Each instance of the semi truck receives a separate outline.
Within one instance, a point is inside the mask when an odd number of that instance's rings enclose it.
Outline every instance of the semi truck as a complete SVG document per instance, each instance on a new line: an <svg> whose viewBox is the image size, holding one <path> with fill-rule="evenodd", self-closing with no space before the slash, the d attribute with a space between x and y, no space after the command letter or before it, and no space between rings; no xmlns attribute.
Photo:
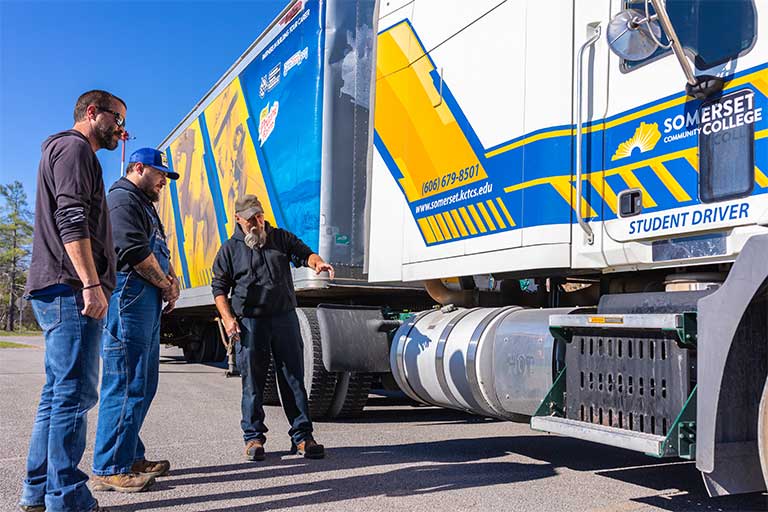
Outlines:
<svg viewBox="0 0 768 512"><path fill-rule="evenodd" d="M382 0L366 2L296 0L291 3L159 146L181 176L159 203L184 288L176 311L164 323L164 340L181 346L191 362L223 357L209 283L212 258L234 227L232 204L244 191L260 196L270 224L292 230L338 269L334 280L293 270L305 345L305 374L313 415L331 418L361 413L372 385L399 390L414 401L511 421L529 422L533 429L642 452L654 457L695 460L710 496L765 490L768 477L768 262L768 125L764 111L768 97L768 3L764 0L472 0Z"/></svg>

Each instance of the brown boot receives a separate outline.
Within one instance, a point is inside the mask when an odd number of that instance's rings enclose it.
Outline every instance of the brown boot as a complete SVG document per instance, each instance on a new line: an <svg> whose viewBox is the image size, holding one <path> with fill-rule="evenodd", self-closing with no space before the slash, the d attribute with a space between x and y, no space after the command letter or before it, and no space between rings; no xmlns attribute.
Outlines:
<svg viewBox="0 0 768 512"><path fill-rule="evenodd" d="M325 455L324 446L316 442L311 436L296 444L292 444L291 453L302 455L306 458L311 459L322 459Z"/></svg>
<svg viewBox="0 0 768 512"><path fill-rule="evenodd" d="M154 461L150 461L146 459L136 461L132 466L131 471L135 473L140 473L148 476L157 477L166 475L170 469L170 462L166 460Z"/></svg>
<svg viewBox="0 0 768 512"><path fill-rule="evenodd" d="M131 493L143 491L150 487L155 481L154 477L137 473L127 473L123 474L117 474L100 476L96 475L92 478L93 482L92 491L114 491L127 493Z"/></svg>
<svg viewBox="0 0 768 512"><path fill-rule="evenodd" d="M262 440L255 439L247 442L245 449L245 456L247 460L252 461L261 461L265 460L265 452Z"/></svg>

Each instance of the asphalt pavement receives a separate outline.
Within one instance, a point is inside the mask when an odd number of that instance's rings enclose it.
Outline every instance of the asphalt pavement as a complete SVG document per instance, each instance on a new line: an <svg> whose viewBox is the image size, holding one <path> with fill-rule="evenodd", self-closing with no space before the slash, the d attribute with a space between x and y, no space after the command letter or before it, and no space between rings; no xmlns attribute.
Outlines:
<svg viewBox="0 0 768 512"><path fill-rule="evenodd" d="M527 425L485 419L437 408L383 405L380 399L358 420L314 423L316 439L327 447L326 460L307 460L289 453L288 425L280 407L267 407L268 426L267 459L263 462L245 462L239 423L239 379L225 379L221 367L183 363L179 349L167 348L162 351L160 386L142 433L150 458L167 458L173 463L170 475L159 479L151 490L137 494L95 493L101 504L111 512L144 511L256 511L275 510L310 511L449 511L463 510L628 512L658 510L768 510L768 497L765 493L713 499L707 497L694 463L680 460L661 461L628 451L531 431ZM0 511L16 510L32 423L44 378L42 338L1 338L30 345L29 348L0 348ZM89 413L88 446L80 468L90 471L97 408Z"/></svg>

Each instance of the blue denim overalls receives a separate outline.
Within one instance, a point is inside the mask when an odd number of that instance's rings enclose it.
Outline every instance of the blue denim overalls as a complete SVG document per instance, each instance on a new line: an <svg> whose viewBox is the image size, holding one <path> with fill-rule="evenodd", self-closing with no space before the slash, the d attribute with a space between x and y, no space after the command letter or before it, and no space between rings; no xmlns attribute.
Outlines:
<svg viewBox="0 0 768 512"><path fill-rule="evenodd" d="M93 472L97 475L108 475L131 472L132 463L145 459L145 447L139 436L140 430L157 389L159 368L160 324L162 305L162 291L145 280L134 270L128 272L118 272L115 292L110 299L102 343L103 368L98 423L95 443ZM170 256L163 229L153 205L142 203L152 221L152 233L150 237L150 248L165 275L169 272Z"/></svg>

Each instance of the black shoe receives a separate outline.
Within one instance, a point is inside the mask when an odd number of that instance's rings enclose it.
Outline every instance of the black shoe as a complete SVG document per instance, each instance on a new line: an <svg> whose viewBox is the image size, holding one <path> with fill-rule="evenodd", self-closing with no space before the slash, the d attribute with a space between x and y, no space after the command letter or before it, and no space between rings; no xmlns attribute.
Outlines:
<svg viewBox="0 0 768 512"><path fill-rule="evenodd" d="M44 504L42 505L19 505L20 510L24 512L45 512L46 508Z"/></svg>
<svg viewBox="0 0 768 512"><path fill-rule="evenodd" d="M325 455L324 445L318 444L312 437L308 437L297 444L292 444L291 453L302 455L306 458L311 459L323 459Z"/></svg>
<svg viewBox="0 0 768 512"><path fill-rule="evenodd" d="M261 461L265 460L265 452L262 440L255 439L247 442L245 449L245 456L247 460L252 461Z"/></svg>

